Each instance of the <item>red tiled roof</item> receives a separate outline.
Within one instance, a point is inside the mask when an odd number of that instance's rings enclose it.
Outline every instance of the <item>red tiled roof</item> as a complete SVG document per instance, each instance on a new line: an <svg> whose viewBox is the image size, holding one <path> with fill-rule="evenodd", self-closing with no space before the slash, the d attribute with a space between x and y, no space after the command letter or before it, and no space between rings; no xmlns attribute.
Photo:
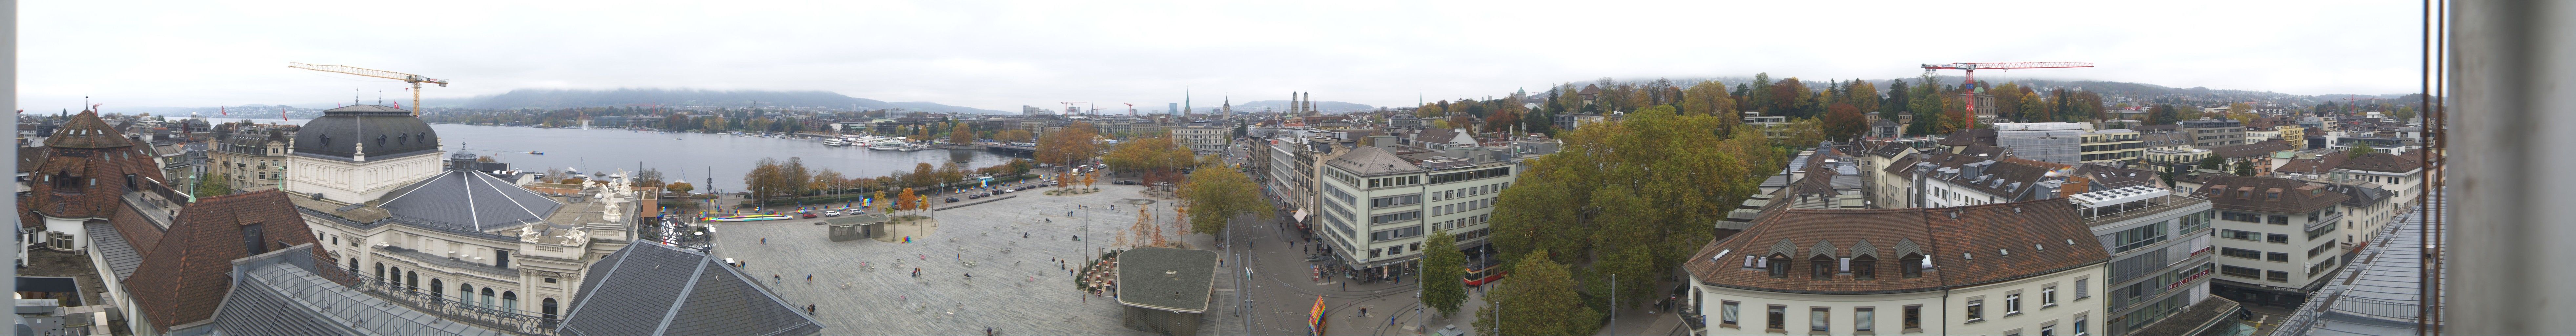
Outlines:
<svg viewBox="0 0 2576 336"><path fill-rule="evenodd" d="M2327 191L2321 187L2285 178L2223 175L2210 177L2195 193L2212 201L2217 209L2281 213L2307 213L2335 205L2350 197L2339 193ZM2278 198L2273 197L2272 193L2279 193Z"/></svg>
<svg viewBox="0 0 2576 336"><path fill-rule="evenodd" d="M186 207L127 282L133 297L157 330L165 333L171 326L200 321L211 317L229 289L232 261L254 255L245 244L245 226L257 224L268 250L315 242L314 237L284 191L264 191L204 198ZM320 249L312 249L318 260L333 260Z"/></svg>
<svg viewBox="0 0 2576 336"><path fill-rule="evenodd" d="M2400 173L2412 172L2421 168L2421 159L2419 151L2405 155L2393 155L2386 153L2369 153L2343 162L2334 168L2381 172Z"/></svg>
<svg viewBox="0 0 2576 336"><path fill-rule="evenodd" d="M1709 285L1772 291L1823 293L1877 293L1923 291L1968 286L2048 274L2105 261L2109 257L2071 204L2053 199L1947 208L1843 210L1789 209L1764 217L1742 233L1708 244L1683 266L1695 276ZM1808 259L1821 253L1838 259L1866 254L1878 259L1876 280L1857 280L1845 273L1830 279L1812 279ZM1772 278L1765 269L1744 267L1745 256L1766 257L1777 253L1790 259L1790 277ZM1933 260L1935 267L1916 278L1903 277L1901 261L1908 253L1920 253ZM1830 249L1815 249L1821 243Z"/></svg>

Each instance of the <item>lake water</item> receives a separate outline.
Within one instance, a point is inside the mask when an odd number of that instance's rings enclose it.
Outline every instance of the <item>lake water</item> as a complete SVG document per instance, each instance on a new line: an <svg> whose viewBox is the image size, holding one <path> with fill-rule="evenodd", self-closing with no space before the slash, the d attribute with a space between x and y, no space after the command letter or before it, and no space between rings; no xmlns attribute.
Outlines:
<svg viewBox="0 0 2576 336"><path fill-rule="evenodd" d="M695 133L660 133L623 130L591 130L437 124L433 126L445 151L467 150L479 155L487 155L526 171L579 168L591 172L613 172L619 170L660 169L667 179L682 179L696 186L699 192L722 190L740 191L744 175L761 159L798 157L812 170L831 169L850 177L880 177L895 171L911 171L917 163L939 164L957 160L970 169L1007 163L1014 156L982 150L879 151L853 146L834 147L821 144L818 140L767 138ZM253 121L272 124L278 120L270 119ZM707 184L712 169L713 185ZM546 153L532 156L531 151ZM232 120L209 120L218 123Z"/></svg>

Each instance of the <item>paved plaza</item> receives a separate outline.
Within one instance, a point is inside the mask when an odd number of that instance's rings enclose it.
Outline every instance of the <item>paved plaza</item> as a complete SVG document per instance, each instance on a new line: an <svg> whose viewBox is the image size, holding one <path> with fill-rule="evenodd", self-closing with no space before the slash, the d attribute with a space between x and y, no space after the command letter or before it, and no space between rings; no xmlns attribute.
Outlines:
<svg viewBox="0 0 2576 336"><path fill-rule="evenodd" d="M925 236L914 236L908 244L898 235L891 242L869 239L832 243L819 220L789 220L717 224L715 255L747 262L745 269L794 305L815 305L825 335L950 335L983 333L988 326L1000 334L1127 335L1145 334L1119 325L1120 306L1114 298L1083 295L1064 267L1079 267L1085 260L1115 247L1117 235L1135 224L1139 207L1151 207L1156 220L1168 223L1174 217L1169 200L1148 199L1137 186L1110 185L1103 181L1097 194L1045 196L1042 189L1015 193L1018 197L929 213L938 226ZM1244 322L1234 315L1235 288L1230 278L1219 277L1210 311L1202 317L1202 334L1242 334ZM1193 248L1209 249L1214 238L1193 234L1187 240ZM1085 233L1085 206L1089 206L1089 233ZM939 199L932 199L933 207L947 206ZM923 275L911 276L917 266Z"/></svg>

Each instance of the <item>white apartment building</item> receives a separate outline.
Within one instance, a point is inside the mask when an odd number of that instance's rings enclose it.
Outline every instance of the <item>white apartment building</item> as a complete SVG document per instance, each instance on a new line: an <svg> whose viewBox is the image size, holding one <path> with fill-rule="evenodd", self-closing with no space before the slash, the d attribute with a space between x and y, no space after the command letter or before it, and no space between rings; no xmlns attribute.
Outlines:
<svg viewBox="0 0 2576 336"><path fill-rule="evenodd" d="M1173 128L1168 129L1175 143L1190 149L1197 155L1210 155L1224 152L1230 141L1233 129L1220 124L1212 123L1194 123Z"/></svg>
<svg viewBox="0 0 2576 336"><path fill-rule="evenodd" d="M2344 214L2338 205L2349 197L2322 187L2284 178L2230 176L2214 176L2205 181L2195 194L2211 200L2219 214L2215 223L2218 275L2211 287L2217 295L2252 304L2295 306L2339 269L2344 253Z"/></svg>
<svg viewBox="0 0 2576 336"><path fill-rule="evenodd" d="M1415 163L1377 146L1360 146L1317 167L1322 229L1336 255L1344 263L1365 272L1387 272L1387 266L1411 267L1419 258L1425 233L1438 229L1456 237L1460 248L1482 246L1489 234L1491 212L1500 191L1510 186L1517 176L1517 160L1499 150L1455 150L1441 153L1463 156L1432 156Z"/></svg>
<svg viewBox="0 0 2576 336"><path fill-rule="evenodd" d="M2381 185L2382 189L2392 193L2393 202L2403 209L2410 209L2416 206L2421 192L2423 171L2420 159L2421 151L2404 155L2394 155L2386 153L2373 153L2345 160L2329 172L2330 177L2337 180L2374 183Z"/></svg>
<svg viewBox="0 0 2576 336"><path fill-rule="evenodd" d="M1745 231L1711 243L1683 265L1691 283L1685 314L1705 321L1698 335L2080 335L2100 333L2107 299L2096 297L2109 256L2076 209L2060 199L1944 208L1841 210L1787 209L1765 214Z"/></svg>

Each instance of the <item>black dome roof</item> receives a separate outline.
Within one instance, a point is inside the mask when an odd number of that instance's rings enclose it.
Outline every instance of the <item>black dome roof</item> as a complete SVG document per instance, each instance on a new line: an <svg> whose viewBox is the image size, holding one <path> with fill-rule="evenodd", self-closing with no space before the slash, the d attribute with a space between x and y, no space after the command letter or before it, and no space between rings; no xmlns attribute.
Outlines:
<svg viewBox="0 0 2576 336"><path fill-rule="evenodd" d="M294 148L295 154L353 161L360 153L369 159L383 159L436 152L438 137L427 123L412 115L410 111L381 105L352 105L324 111L324 116L310 121L302 127L296 137Z"/></svg>

